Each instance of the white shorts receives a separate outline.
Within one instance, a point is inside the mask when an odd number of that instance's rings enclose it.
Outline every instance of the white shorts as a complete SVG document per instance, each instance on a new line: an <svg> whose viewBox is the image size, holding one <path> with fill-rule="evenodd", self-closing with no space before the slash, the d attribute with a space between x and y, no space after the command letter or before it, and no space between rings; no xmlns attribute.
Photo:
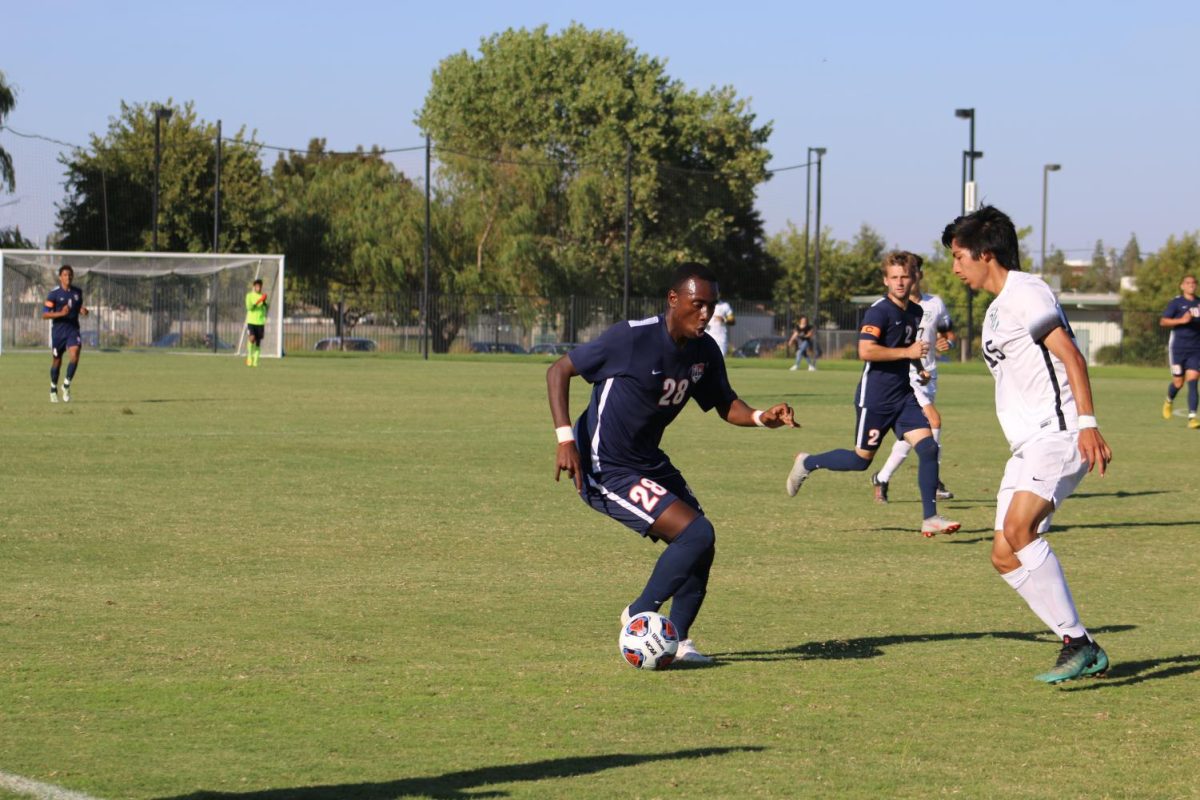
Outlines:
<svg viewBox="0 0 1200 800"><path fill-rule="evenodd" d="M937 390L938 374L936 370L932 371L930 379L928 383L924 385L921 384L916 370L910 370L910 384L914 391L918 404L922 409L929 405L933 405Z"/></svg>
<svg viewBox="0 0 1200 800"><path fill-rule="evenodd" d="M1078 431L1054 432L1041 435L1023 444L1007 462L998 495L994 530L1002 530L1007 512L1015 493L1021 491L1031 492L1052 503L1055 510L1074 491L1088 470L1088 465L1082 458L1078 450ZM1045 533L1050 527L1053 511L1039 524L1038 533Z"/></svg>

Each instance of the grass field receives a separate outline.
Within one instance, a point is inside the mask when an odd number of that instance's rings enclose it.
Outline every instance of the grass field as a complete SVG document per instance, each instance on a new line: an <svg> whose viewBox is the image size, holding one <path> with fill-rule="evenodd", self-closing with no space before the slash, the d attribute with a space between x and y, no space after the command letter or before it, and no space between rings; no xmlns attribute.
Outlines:
<svg viewBox="0 0 1200 800"><path fill-rule="evenodd" d="M231 358L85 354L71 405L46 403L47 356L5 354L0 360L0 771L104 798L198 798L739 797L1194 797L1200 794L1200 546L1194 461L1200 434L1158 416L1166 371L1119 368L1094 372L1101 426L1116 454L1109 477L1089 477L1057 516L1053 538L1083 616L1114 661L1109 677L1052 688L1031 679L1055 660L1057 643L988 564L993 495L1007 453L991 406L992 379L979 367L945 369L938 401L946 420L944 480L959 496L942 507L965 523L962 533L932 541L920 538L915 462L896 475L889 507L875 506L865 475L816 474L792 500L782 485L794 452L849 444L855 364L832 364L816 374L787 372L785 362L733 365L733 386L754 406L785 399L797 408L802 431L738 430L691 406L668 432L665 444L717 527L719 552L707 602L693 633L716 666L642 674L616 654L617 614L638 592L659 550L589 509L553 477L553 435L545 398L543 359L289 358L249 370ZM576 380L572 408L578 414L588 394Z"/></svg>

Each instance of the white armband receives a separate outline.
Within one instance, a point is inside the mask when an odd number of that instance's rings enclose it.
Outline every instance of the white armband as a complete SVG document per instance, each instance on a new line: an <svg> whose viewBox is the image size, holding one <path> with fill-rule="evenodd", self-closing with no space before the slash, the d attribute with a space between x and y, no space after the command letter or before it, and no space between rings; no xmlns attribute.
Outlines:
<svg viewBox="0 0 1200 800"><path fill-rule="evenodd" d="M754 423L759 427L767 427L765 423L761 420L764 412L760 409L753 410L752 418Z"/></svg>
<svg viewBox="0 0 1200 800"><path fill-rule="evenodd" d="M1091 429L1097 429L1098 427L1096 417L1092 415L1078 415L1078 430Z"/></svg>
<svg viewBox="0 0 1200 800"><path fill-rule="evenodd" d="M571 426L559 426L554 430L559 444L576 441Z"/></svg>

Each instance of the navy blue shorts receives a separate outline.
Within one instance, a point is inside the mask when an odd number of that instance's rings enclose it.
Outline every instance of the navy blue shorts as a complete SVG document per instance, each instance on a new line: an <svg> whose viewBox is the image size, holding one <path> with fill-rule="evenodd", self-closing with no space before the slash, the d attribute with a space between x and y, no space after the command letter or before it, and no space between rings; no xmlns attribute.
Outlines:
<svg viewBox="0 0 1200 800"><path fill-rule="evenodd" d="M1187 370L1200 371L1200 350L1190 349L1185 350L1181 348L1170 348L1171 350L1169 357L1172 375L1178 377L1182 377Z"/></svg>
<svg viewBox="0 0 1200 800"><path fill-rule="evenodd" d="M857 408L856 432L855 436L856 448L873 451L879 448L885 434L890 430L894 431L896 438L901 440L906 432L931 427L915 396L910 396L901 404L883 409Z"/></svg>
<svg viewBox="0 0 1200 800"><path fill-rule="evenodd" d="M682 500L702 515L702 509L681 474L677 472L649 477L635 471L613 468L598 474L584 472L583 489L580 495L584 502L597 511L610 517L644 536L649 535L650 529L661 514L677 500Z"/></svg>
<svg viewBox="0 0 1200 800"><path fill-rule="evenodd" d="M53 357L58 358L65 354L70 348L82 346L81 332L77 329L68 329L60 332L53 332L52 339L52 353Z"/></svg>

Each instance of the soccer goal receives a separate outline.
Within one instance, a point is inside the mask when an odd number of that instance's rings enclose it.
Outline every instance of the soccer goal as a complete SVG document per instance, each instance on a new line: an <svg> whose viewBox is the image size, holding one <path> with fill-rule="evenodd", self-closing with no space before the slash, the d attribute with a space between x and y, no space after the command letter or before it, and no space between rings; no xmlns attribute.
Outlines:
<svg viewBox="0 0 1200 800"><path fill-rule="evenodd" d="M246 353L245 298L255 279L261 279L270 304L262 355L282 356L284 261L283 255L98 252L0 249L0 351L38 349L49 346L51 324L41 318L43 304L49 292L58 285L58 269L66 263L74 269L74 285L83 290L83 303L91 313L79 319L85 347L119 351L136 349L148 352L187 352L235 355Z"/></svg>

